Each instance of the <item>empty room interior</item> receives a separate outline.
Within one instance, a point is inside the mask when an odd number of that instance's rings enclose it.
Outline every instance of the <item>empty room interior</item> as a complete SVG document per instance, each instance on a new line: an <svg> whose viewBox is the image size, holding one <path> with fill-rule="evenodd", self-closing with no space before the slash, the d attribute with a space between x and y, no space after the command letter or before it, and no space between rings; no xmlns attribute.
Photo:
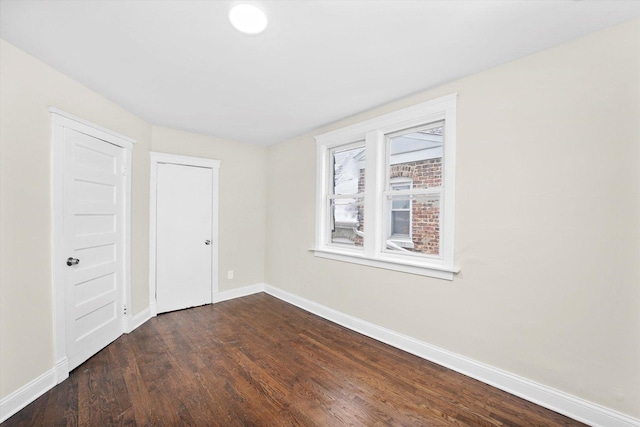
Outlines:
<svg viewBox="0 0 640 427"><path fill-rule="evenodd" d="M36 1L0 0L0 422L4 425L280 425L569 426L640 427L640 0L372 1Z"/></svg>

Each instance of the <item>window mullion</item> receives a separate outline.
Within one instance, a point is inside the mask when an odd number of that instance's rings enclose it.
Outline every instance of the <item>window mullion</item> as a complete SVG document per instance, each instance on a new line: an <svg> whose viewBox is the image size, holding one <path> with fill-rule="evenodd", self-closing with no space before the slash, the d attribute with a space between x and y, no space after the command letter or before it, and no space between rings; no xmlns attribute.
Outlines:
<svg viewBox="0 0 640 427"><path fill-rule="evenodd" d="M383 200L379 196L384 188L384 134L380 131L367 132L365 141L367 153L366 162L364 215L365 219L364 232L365 232L364 247L365 256L374 256L378 253L381 246L382 236L380 232L382 225Z"/></svg>
<svg viewBox="0 0 640 427"><path fill-rule="evenodd" d="M331 195L327 195L327 198L329 202L332 200L349 199L360 198L364 198L363 193L355 193L353 194L349 194Z"/></svg>
<svg viewBox="0 0 640 427"><path fill-rule="evenodd" d="M430 188L419 189L399 190L386 190L381 193L384 199L390 200L395 197L410 197L418 196L439 195L443 194L443 187L432 187Z"/></svg>
<svg viewBox="0 0 640 427"><path fill-rule="evenodd" d="M329 188L328 159L329 151L326 145L318 144L316 152L317 158L317 169L320 173L321 178L317 180L316 185L316 245L322 247L327 244L328 226L328 198L326 197Z"/></svg>

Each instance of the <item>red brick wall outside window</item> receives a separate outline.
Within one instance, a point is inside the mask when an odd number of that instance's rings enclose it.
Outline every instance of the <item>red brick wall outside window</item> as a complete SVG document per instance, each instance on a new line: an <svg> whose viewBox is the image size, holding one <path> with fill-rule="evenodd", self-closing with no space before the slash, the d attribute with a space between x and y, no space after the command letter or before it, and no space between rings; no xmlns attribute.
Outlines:
<svg viewBox="0 0 640 427"><path fill-rule="evenodd" d="M440 229L440 207L437 200L418 198L413 200L411 209L412 215L412 228L411 239L413 243L413 248L406 247L407 251L431 255L439 255ZM442 186L442 157L418 161L396 164L390 167L390 179L397 178L406 178L411 180L414 188L436 188ZM358 192L364 191L364 170L361 169L358 186ZM363 213L362 209L359 216L360 222L358 230L362 232L364 228ZM362 237L354 235L354 243L358 246L362 246Z"/></svg>

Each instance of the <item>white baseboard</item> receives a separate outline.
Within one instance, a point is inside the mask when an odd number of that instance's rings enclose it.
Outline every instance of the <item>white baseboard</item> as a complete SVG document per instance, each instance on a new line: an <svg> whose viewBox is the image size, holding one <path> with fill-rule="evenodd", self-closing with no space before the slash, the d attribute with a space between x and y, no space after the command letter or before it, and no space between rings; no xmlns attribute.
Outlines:
<svg viewBox="0 0 640 427"><path fill-rule="evenodd" d="M0 424L35 400L47 391L56 385L56 368L54 367L4 398L0 402Z"/></svg>
<svg viewBox="0 0 640 427"><path fill-rule="evenodd" d="M129 334L130 333L150 319L155 316L155 303L152 307L150 304L150 306L133 316L125 317L125 333Z"/></svg>
<svg viewBox="0 0 640 427"><path fill-rule="evenodd" d="M69 376L69 367L68 360L66 357L56 362L54 367L4 398L0 400L0 423L1 423L34 401L43 394L64 380ZM214 294L214 303L241 297L261 292L264 290L264 283L257 284L221 292ZM157 315L156 306L154 302L146 308L135 315L129 317L125 317L125 333L130 333L150 319Z"/></svg>
<svg viewBox="0 0 640 427"><path fill-rule="evenodd" d="M260 283L235 289L219 292L214 295L214 303L225 301L261 292L265 292L275 297L347 328L478 380L552 410L595 427L640 427L640 420L543 385L527 379L448 351L338 311L266 284ZM0 424L60 382L68 377L68 360L57 361L56 366L14 392L0 400ZM146 309L128 319L126 324L128 334L157 314L153 303Z"/></svg>
<svg viewBox="0 0 640 427"><path fill-rule="evenodd" d="M151 317L156 317L158 313L157 312L157 306L155 302L151 302L149 306L149 310L150 310Z"/></svg>
<svg viewBox="0 0 640 427"><path fill-rule="evenodd" d="M4 398L0 400L0 423L1 423L34 401L43 394L69 377L69 367L68 358L65 357L55 363L54 367ZM155 306L150 306L139 313L133 316L125 318L125 333L130 333L155 315L154 310Z"/></svg>
<svg viewBox="0 0 640 427"><path fill-rule="evenodd" d="M453 370L527 400L544 407L595 427L640 427L640 420L612 410L510 373L401 334L319 304L269 285L265 284L264 291L277 298L352 330Z"/></svg>
<svg viewBox="0 0 640 427"><path fill-rule="evenodd" d="M69 361L68 357L64 357L64 358L56 362L54 369L55 373L56 384L60 383L69 377Z"/></svg>
<svg viewBox="0 0 640 427"><path fill-rule="evenodd" d="M258 293L264 291L265 286L264 282L252 285L246 286L239 288L214 293L213 298L213 303L217 303Z"/></svg>

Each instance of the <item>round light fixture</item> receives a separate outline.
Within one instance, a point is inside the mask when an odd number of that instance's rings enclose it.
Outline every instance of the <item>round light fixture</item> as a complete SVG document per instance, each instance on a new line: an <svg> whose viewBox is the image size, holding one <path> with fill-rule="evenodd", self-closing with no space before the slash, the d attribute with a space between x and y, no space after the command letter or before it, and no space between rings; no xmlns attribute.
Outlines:
<svg viewBox="0 0 640 427"><path fill-rule="evenodd" d="M260 7L247 3L238 3L231 8L229 12L229 17L230 21L235 28L243 33L252 34L257 34L263 31L266 27L268 22L266 14Z"/></svg>

